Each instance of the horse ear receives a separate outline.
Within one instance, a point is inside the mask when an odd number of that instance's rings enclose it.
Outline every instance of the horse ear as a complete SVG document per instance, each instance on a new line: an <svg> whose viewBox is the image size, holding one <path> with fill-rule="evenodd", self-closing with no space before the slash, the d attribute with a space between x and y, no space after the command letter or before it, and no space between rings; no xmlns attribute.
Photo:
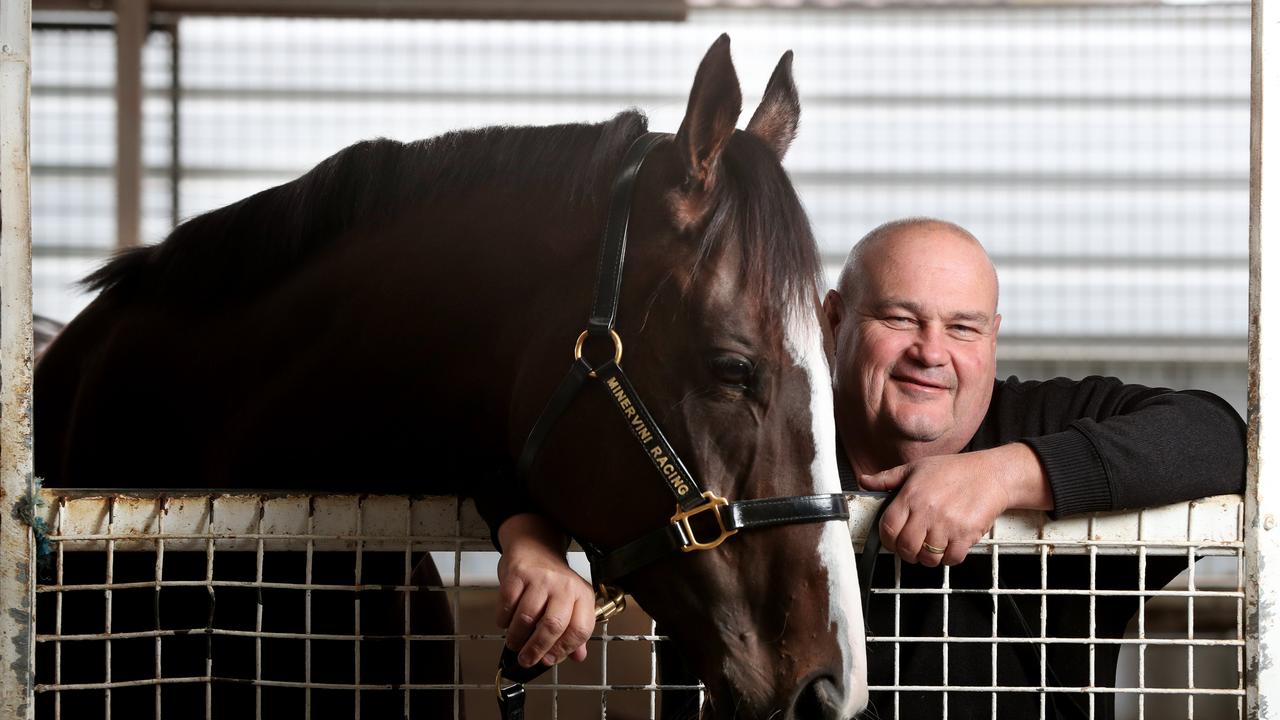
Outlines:
<svg viewBox="0 0 1280 720"><path fill-rule="evenodd" d="M798 95L791 72L793 53L789 49L781 58L770 79L761 102L747 126L747 132L754 134L770 146L781 161L796 135L800 110Z"/></svg>
<svg viewBox="0 0 1280 720"><path fill-rule="evenodd" d="M709 49L701 62L695 77L686 113L674 141L684 163L688 179L694 184L709 188L714 182L720 154L732 134L741 111L742 97L738 79L731 60L728 34L722 34Z"/></svg>

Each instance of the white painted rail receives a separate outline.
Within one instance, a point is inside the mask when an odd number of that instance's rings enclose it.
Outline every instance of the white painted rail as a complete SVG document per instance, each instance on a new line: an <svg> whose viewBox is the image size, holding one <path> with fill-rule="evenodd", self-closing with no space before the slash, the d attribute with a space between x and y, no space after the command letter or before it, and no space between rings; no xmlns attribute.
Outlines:
<svg viewBox="0 0 1280 720"><path fill-rule="evenodd" d="M185 493L160 493L81 491L63 492L47 489L42 492L44 520L52 530L50 540L67 543L67 551L104 550L108 540L114 540L116 551L152 550L160 539L168 551L204 551L210 538L218 550L253 551L259 540L270 540L272 550L305 550L310 542L317 551L381 550L492 551L488 529L471 502L442 497L275 494L233 492L211 495L204 491ZM1243 545L1243 502L1239 496L1227 495L1131 512L1101 513L1051 522L1040 512L1019 512L1003 515L973 552L1039 553L1042 546L1055 554L1085 553L1096 547L1100 553L1134 555L1142 548L1153 554L1181 554L1193 547L1200 555L1235 555ZM851 536L859 550L883 498L851 494Z"/></svg>

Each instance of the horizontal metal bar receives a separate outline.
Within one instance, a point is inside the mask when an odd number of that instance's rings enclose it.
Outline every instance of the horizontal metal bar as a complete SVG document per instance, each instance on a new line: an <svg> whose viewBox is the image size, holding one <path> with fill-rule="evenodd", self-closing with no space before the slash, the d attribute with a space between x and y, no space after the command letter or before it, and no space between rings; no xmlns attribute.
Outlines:
<svg viewBox="0 0 1280 720"><path fill-rule="evenodd" d="M870 686L870 691L933 692L991 692L1006 693L1010 692L1025 693L1084 693L1104 695L1124 694L1129 695L1210 695L1243 696L1246 692L1244 688L1230 689L1200 688L1122 687L1077 687L1055 686L1004 686L938 685L934 686L900 685L896 686Z"/></svg>
<svg viewBox="0 0 1280 720"><path fill-rule="evenodd" d="M799 170L791 173L792 182L800 188L835 187L959 187L966 188L990 186L1052 188L1063 187L1089 189L1117 188L1127 190L1154 188L1193 190L1239 189L1248 187L1248 175L1232 173L1137 173L1044 171L1030 172L1002 171L935 171L927 172L905 171L849 171ZM287 165L251 168L247 167L228 168L207 166L185 165L180 172L185 180L254 179L280 181L298 177L310 168ZM33 167L33 174L42 177L110 177L114 166L37 164ZM168 167L149 166L144 170L147 178L167 177Z"/></svg>
<svg viewBox="0 0 1280 720"><path fill-rule="evenodd" d="M320 590L358 593L365 592L442 592L468 591L493 593L494 585L454 586L437 586L427 585L415 586L392 584L328 584L300 582L296 583L264 581L236 581L215 579L211 580L188 580L146 581L52 585L40 585L36 591L42 593L104 590L157 589L191 587L224 588L275 589L302 591Z"/></svg>
<svg viewBox="0 0 1280 720"><path fill-rule="evenodd" d="M402 639L410 641L469 640L477 641L504 640L506 635L498 633L407 634L373 635L297 633L262 631L233 630L222 628L195 628L180 630L152 630L128 632L90 633L63 635L45 633L36 635L37 642L48 642L110 640L167 637L186 635L214 635L276 639L329 640ZM651 634L610 634L602 633L588 637L590 643L627 642L662 642L671 640L670 636Z"/></svg>
<svg viewBox="0 0 1280 720"><path fill-rule="evenodd" d="M211 680L207 677L183 677L171 678L165 677L133 680L105 682L99 683L81 683L56 685L50 684L39 684L35 686L35 693L55 691L64 692L150 686L195 683L206 683Z"/></svg>
<svg viewBox="0 0 1280 720"><path fill-rule="evenodd" d="M75 592L142 589L166 589L190 587L221 588L272 589L299 591L324 591L357 593L386 592L406 593L437 592L460 594L466 592L492 594L494 585L410 585L388 584L332 584L297 582L206 580L176 580L90 583L76 584L41 584L35 589L39 593ZM1207 588L1130 590L1115 589L1029 588L871 588L871 594L890 596L965 595L1057 597L1066 596L1170 598L1222 598L1242 600L1245 596L1244 589L1224 590Z"/></svg>
<svg viewBox="0 0 1280 720"><path fill-rule="evenodd" d="M684 0L379 0L373 3L366 0L149 0L148 12L181 15L248 15L294 17L383 18L428 19L611 20L676 21L686 19L687 9ZM92 11L130 0L115 0L104 5L103 0L34 0L33 8L38 11Z"/></svg>
<svg viewBox="0 0 1280 720"><path fill-rule="evenodd" d="M211 495L208 490L158 491L44 490L45 520L56 532L50 537L68 550L103 550L107 541L115 541L117 550L152 549L163 540L167 552L206 551L211 542L217 550L257 550L260 542L276 544L273 550L404 550L406 542L412 549L491 549L489 530L472 504L449 497L364 496L230 491ZM1049 521L1043 513L1022 511L1004 514L972 552L1019 554L1035 553L1160 554L1238 554L1243 546L1240 496L1228 495L1126 513L1106 513ZM855 545L862 544L883 496L850 495L851 512L850 529Z"/></svg>
<svg viewBox="0 0 1280 720"><path fill-rule="evenodd" d="M1029 12L1061 10L1081 11L1087 9L1104 10L1118 8L1200 7L1249 7L1239 0L1189 0L1185 2L1171 2L1167 0L949 0L943 3L938 0L687 0L691 10L719 8L731 8L738 11L764 11L784 9L834 13L844 13L856 11L871 12L888 12L896 9L911 10L947 11L965 13L976 10L1025 11Z"/></svg>
<svg viewBox="0 0 1280 720"><path fill-rule="evenodd" d="M447 89L415 88L404 89L329 87L202 87L197 85L182 87L183 101L208 100L277 103L439 103L449 105L496 102L525 106L577 104L612 104L623 106L649 107L684 103L686 95L658 92L645 92L628 89L613 91L602 89L585 92L568 89L549 89L533 92L517 86L476 89ZM806 108L830 105L865 109L879 106L912 107L926 106L991 108L995 106L1003 107L1102 108L1109 110L1128 108L1147 110L1155 108L1247 108L1250 99L1247 93L1187 94L1170 93L1117 95L1106 91L1090 94L1010 94L983 92L939 94L845 93L806 93ZM41 98L113 98L113 85L35 84L32 89L33 96ZM148 88L144 96L149 99L168 99L171 90L166 86Z"/></svg>
<svg viewBox="0 0 1280 720"><path fill-rule="evenodd" d="M127 632L87 633L66 635L40 634L36 636L37 643L60 642L81 642L203 635L225 637L246 637L281 640L357 641L399 639L412 642L453 641L500 641L506 639L504 634L467 633L415 634L367 634L299 633L241 630L202 627L183 630L154 630ZM959 644L1094 645L1195 647L1244 647L1247 640L1224 638L1080 638L993 636L879 636L868 634L865 639L870 643ZM657 642L670 640L668 636L652 635L592 637L587 640L593 644L616 642Z"/></svg>
<svg viewBox="0 0 1280 720"><path fill-rule="evenodd" d="M330 584L244 581L210 580L198 580L137 581L133 582L38 585L36 591L40 593L50 593L107 590L154 589L185 587L272 589L304 591L319 590L329 591L368 592L376 591L405 593L438 592L449 594L473 593L491 595L496 587L492 584L435 585L351 584L346 585Z"/></svg>
<svg viewBox="0 0 1280 720"><path fill-rule="evenodd" d="M1186 598L1227 598L1244 599L1245 595L1244 591L1155 590L1069 589L1050 588L1044 589L1004 589L934 588L872 588L872 594L883 595L919 596L924 595L992 595L1051 597L1071 596L1094 597L1139 597L1148 598L1163 597Z"/></svg>
<svg viewBox="0 0 1280 720"><path fill-rule="evenodd" d="M167 678L60 685L36 685L36 692L95 690L170 684L220 683L231 684L252 684L265 687L357 691L466 690L493 690L493 683L448 683L351 684L238 678L210 676L190 676L179 678ZM960 686L876 685L868 688L873 691L948 692L1084 693L1103 695L1196 695L1241 696L1246 692L1243 688L1087 687L1033 686ZM527 685L527 691L654 691L666 689L697 690L703 689L697 685L652 684L553 683L540 681Z"/></svg>
<svg viewBox="0 0 1280 720"><path fill-rule="evenodd" d="M1032 171L1028 172L1006 171L951 171L947 170L923 172L908 171L801 171L790 173L792 181L800 190L810 187L870 187L880 189L887 187L982 187L993 192L997 187L1018 188L1066 187L1093 190L1109 188L1128 190L1158 188L1210 190L1225 189L1248 189L1248 173L1193 173L1121 172L1099 171L1094 172Z"/></svg>
<svg viewBox="0 0 1280 720"><path fill-rule="evenodd" d="M212 541L245 540L254 541L304 543L308 542L341 541L351 543L377 543L410 541L429 543L471 543L483 539L472 536L455 536L394 534L268 533L230 531L226 532L140 532L136 530L127 530L120 532L75 534L51 534L46 537L52 541L75 543L91 541L144 542L151 544L187 540Z"/></svg>
<svg viewBox="0 0 1280 720"><path fill-rule="evenodd" d="M239 678L210 676L188 676L180 678L167 678L60 685L38 685L34 688L37 693L109 689L167 684L205 684L212 683L235 684L250 684L263 687L357 691L468 690L494 690L494 683L441 683L353 684ZM665 689L680 690L702 690L700 685L660 684L633 684L553 683L540 680L527 685L527 690L594 691L652 691Z"/></svg>
<svg viewBox="0 0 1280 720"><path fill-rule="evenodd" d="M1244 366L1247 355L1247 345L1243 336L1230 338L1188 338L1185 342L1175 337L1155 337L1138 341L1133 338L1089 339L1074 343L1069 339L1063 340L1047 337L1026 335L1007 339L1002 337L1001 358L1006 361L1079 362L1091 363L1106 362L1131 362L1184 365L1189 363L1200 364L1225 364Z"/></svg>
<svg viewBox="0 0 1280 720"><path fill-rule="evenodd" d="M422 642L455 640L485 641L492 640L500 641L505 639L505 635L499 634L370 634L298 633L198 627L182 630L158 630L100 633L85 633L69 635L41 634L36 636L38 642L83 642L113 640L143 639L165 637L190 636L245 637L265 639L345 641L352 642L371 640L404 640L412 642ZM588 640L593 643L616 640L616 638L602 638L593 636Z"/></svg>
<svg viewBox="0 0 1280 720"><path fill-rule="evenodd" d="M1082 638L979 636L880 636L866 635L867 643L886 644L892 643L937 644L1062 645L1164 646L1181 647L1244 647L1247 641L1242 639L1143 638Z"/></svg>
<svg viewBox="0 0 1280 720"><path fill-rule="evenodd" d="M151 544L184 540L215 541L235 541L239 540L302 543L310 542L339 541L350 543L378 543L408 541L426 543L471 543L483 539L472 536L438 536L366 534L351 535L339 534L311 534L239 532L200 533L184 532L164 532L146 533L130 530L122 532L74 534L50 534L45 537L51 541L78 543L93 541L144 542ZM984 548L1047 547L1069 544L1083 548L1148 547L1198 549L1244 548L1244 543L1239 540L1225 540L1215 541L1202 539L1146 541L1142 540L1054 539L1028 539L980 540L974 549Z"/></svg>

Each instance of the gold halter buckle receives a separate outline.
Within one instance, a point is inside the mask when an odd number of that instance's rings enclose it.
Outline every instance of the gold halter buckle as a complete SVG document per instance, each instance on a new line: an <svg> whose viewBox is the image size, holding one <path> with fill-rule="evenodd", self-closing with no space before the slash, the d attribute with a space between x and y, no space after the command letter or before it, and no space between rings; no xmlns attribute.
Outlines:
<svg viewBox="0 0 1280 720"><path fill-rule="evenodd" d="M729 537L737 533L737 529L727 530L719 509L728 504L727 498L715 495L712 491L704 491L701 496L709 501L690 510L684 510L677 506L677 511L671 520L672 524L680 524L688 544L681 548L683 552L688 552L713 549L717 547ZM700 542L697 538L689 521L690 517L709 511L713 512L719 527L719 536L712 540L705 542Z"/></svg>
<svg viewBox="0 0 1280 720"><path fill-rule="evenodd" d="M610 329L609 334L614 346L614 357L613 362L619 365L622 357L623 347L621 339L615 330ZM574 360L576 361L582 358L583 347L590 331L585 329L578 337L574 346ZM597 377L596 371L592 370L587 375L593 379Z"/></svg>
<svg viewBox="0 0 1280 720"><path fill-rule="evenodd" d="M620 588L598 584L595 594L595 623L605 622L625 611L627 605L624 592Z"/></svg>

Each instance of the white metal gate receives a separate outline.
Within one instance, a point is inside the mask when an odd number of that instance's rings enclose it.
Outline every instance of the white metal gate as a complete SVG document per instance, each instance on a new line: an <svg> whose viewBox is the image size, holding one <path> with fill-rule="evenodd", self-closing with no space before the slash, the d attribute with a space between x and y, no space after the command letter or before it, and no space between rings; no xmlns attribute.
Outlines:
<svg viewBox="0 0 1280 720"><path fill-rule="evenodd" d="M488 530L469 504L442 498L414 500L400 496L340 496L236 494L93 494L44 491L42 515L52 561L38 586L35 651L38 658L36 701L56 717L81 717L60 713L65 697L92 694L104 709L114 692L147 688L161 717L162 688L181 684L204 687L206 715L216 717L229 684L251 679L261 718L263 689L293 688L310 717L323 717L344 701L358 708L362 693L393 693L406 710L421 709L423 691L448 690L473 718L492 712L492 666L502 639L488 617L494 600L492 584L465 577L463 555L488 550ZM1040 608L1027 638L992 636L870 637L867 641L892 646L930 644L943 656L944 674L937 685L913 686L897 683L873 689L895 692L970 693L1041 693L1041 717L1047 716L1047 693L1078 692L1129 699L1139 717L1245 717L1245 567L1242 501L1233 495L1130 513L1103 514L1045 524L1037 512L1004 515L974 553L993 557L991 586L983 589L942 587L943 613L956 593L1034 595ZM567 667L534 686L534 710L574 718L597 708L601 715L655 714L659 698L654 629L642 615L602 626L591 644L591 659L584 667ZM381 590L406 596L427 592L445 592L458 624L450 633L415 633L410 601L402 604L396 649L405 655L404 676L391 683L361 678L359 658L376 639L362 632L360 598ZM161 630L158 609L154 628L117 625L113 597L146 604L181 589L197 589L213 598L245 590L259 593L254 626L236 627L209 615L207 624ZM993 674L1000 646L1030 644L1041 658L1038 685L965 686L948 682L946 656L961 644L988 645ZM1112 686L1101 678L1087 687L1056 687L1046 674L1045 653L1055 643L1087 646L1090 660L1106 646L1123 646L1136 656L1136 674ZM210 657L200 673L173 676L159 672L166 639L189 635L245 639L254 646L252 667L230 676L222 659ZM1141 577L1149 558L1174 558L1187 570L1184 580L1167 588L1111 589L1097 583L1099 561L1116 556L1136 558ZM1083 637L1057 637L1046 633L1049 602L1068 593L1090 598L1089 634ZM1136 628L1125 639L1109 639L1094 632L1094 604L1115 598L1132 598L1137 614ZM153 648L154 672L139 678L112 678L111 645L141 641ZM311 643L344 642L357 662L343 679L312 677ZM452 642L452 660L446 677L416 678L409 663L412 645ZM1073 555L1088 558L1090 583L1088 589L1056 590L1048 584L1049 559ZM355 614L342 633L313 627L313 597L325 593L352 596L346 612ZM1038 557L1041 588L1005 588L998 583L1000 558ZM305 642L307 651L295 658L302 676L282 681L279 663L264 663L263 644L287 640ZM305 569L288 582L264 574L264 558L281 550L305 557ZM83 645L103 646L95 681L63 680L63 664L84 661ZM411 575L417 553L444 552L441 585L419 585ZM63 569L89 550L106 561L94 582L64 580ZM342 553L349 583L317 578L312 558L322 553ZM855 497L852 530L857 545L871 526L878 500ZM96 633L64 630L64 600L67 607L94 607ZM939 591L900 584L877 592L873 602L893 604L898 619L904 597ZM374 555L398 557L399 576L389 582L364 575ZM174 577L165 559L181 553L198 554L198 573ZM302 612L305 623L290 633L263 621L280 618L280 604ZM1225 603L1232 621L1225 627L1204 627L1195 617ZM251 554L250 576L225 571L220 556ZM118 572L125 558L142 571ZM1221 672L1204 674L1206 655ZM263 590L275 590L276 597L263 601ZM86 596L106 601L86 604Z"/></svg>

